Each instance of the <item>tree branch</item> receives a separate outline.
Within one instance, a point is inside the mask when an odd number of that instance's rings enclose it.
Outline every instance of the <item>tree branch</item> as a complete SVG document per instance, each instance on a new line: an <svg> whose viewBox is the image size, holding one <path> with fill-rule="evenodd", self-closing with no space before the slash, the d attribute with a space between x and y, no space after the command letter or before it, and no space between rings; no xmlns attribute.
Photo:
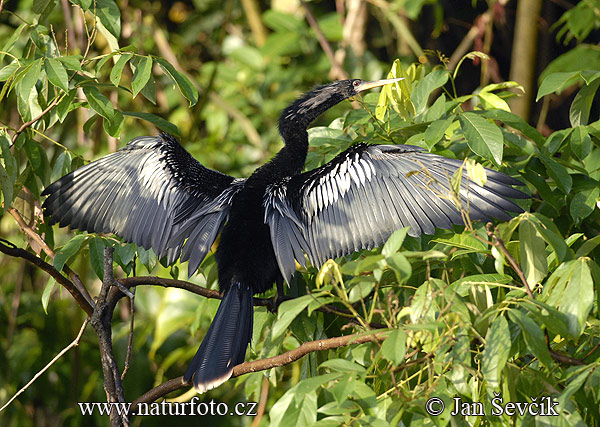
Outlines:
<svg viewBox="0 0 600 427"><path fill-rule="evenodd" d="M253 361L245 362L234 367L231 379L246 374L270 369L274 367L280 367L290 364L311 352L327 350L346 346L352 344L360 344L368 342L382 342L387 336L382 332L366 334L361 333L307 342L294 349L279 355L264 359ZM150 390L134 401L130 410L135 412L139 403L150 403L174 391L189 387L192 385L183 381L183 375L166 381Z"/></svg>
<svg viewBox="0 0 600 427"><path fill-rule="evenodd" d="M11 207L6 210L15 220L21 229L26 235L30 241L35 241L42 249L49 257L53 259L55 255L55 253L35 230L29 225L25 221L19 212L14 208ZM86 300L87 304L92 307L94 306L94 302L78 275L71 270L69 266L65 264L63 267L63 271L69 276L73 285L82 298ZM91 311L89 312L82 306L88 315L91 315Z"/></svg>
<svg viewBox="0 0 600 427"><path fill-rule="evenodd" d="M104 276L102 285L92 317L91 322L98 336L104 379L104 388L107 395L107 399L109 403L117 402L121 403L125 403L124 393L122 385L121 376L115 358L112 345L111 324L114 307L110 305L108 298L110 288L116 281L113 274L113 256L114 248L108 247L104 249ZM129 426L129 420L126 414L119 414L118 411L111 411L110 414L111 427Z"/></svg>
<svg viewBox="0 0 600 427"><path fill-rule="evenodd" d="M0 239L0 251L5 254L14 257L22 258L38 267L46 272L51 276L70 293L82 309L90 316L92 315L95 306L89 302L79 291L78 287L73 282L63 275L56 269L54 267L28 251L21 249L12 243L4 239Z"/></svg>

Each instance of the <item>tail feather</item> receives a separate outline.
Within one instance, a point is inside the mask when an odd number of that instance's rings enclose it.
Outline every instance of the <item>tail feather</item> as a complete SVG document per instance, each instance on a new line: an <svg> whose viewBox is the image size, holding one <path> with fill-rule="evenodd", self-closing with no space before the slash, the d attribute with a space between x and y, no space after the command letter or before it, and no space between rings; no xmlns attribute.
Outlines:
<svg viewBox="0 0 600 427"><path fill-rule="evenodd" d="M218 386L230 378L234 367L244 361L246 349L251 339L253 319L253 299L252 292L249 286L236 283L230 286L227 290L210 327L190 365L184 376L184 381L188 382L192 379L194 387L199 393L203 393Z"/></svg>

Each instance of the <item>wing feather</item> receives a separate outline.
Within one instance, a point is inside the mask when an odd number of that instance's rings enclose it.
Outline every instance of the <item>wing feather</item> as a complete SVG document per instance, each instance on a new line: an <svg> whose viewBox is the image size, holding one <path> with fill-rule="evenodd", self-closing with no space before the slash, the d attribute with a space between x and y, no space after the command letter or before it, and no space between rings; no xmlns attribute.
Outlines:
<svg viewBox="0 0 600 427"><path fill-rule="evenodd" d="M365 248L369 249L384 243L396 229L408 226L410 235L433 234L436 228L449 228L454 224L463 225L463 219L451 196L450 179L464 163L425 152L421 148L410 146L377 145L371 146L361 144L347 150L322 167L282 181L268 187L264 198L265 222L270 227L271 237L282 275L288 283L295 270L295 260L304 259L302 251L314 265L318 266L328 259ZM461 203L473 220L502 219L510 218L509 212L522 212L521 207L507 198L529 198L527 194L511 187L523 183L500 172L486 169L488 180L484 188L472 182L464 171L459 194Z"/></svg>
<svg viewBox="0 0 600 427"><path fill-rule="evenodd" d="M191 275L203 260L227 218L232 198L245 182L204 167L179 145L176 139L166 133L155 137L143 137L134 139L120 150L82 167L48 186L42 194L48 196L44 203L45 212L50 216L50 222L90 232L114 233L147 249L152 248L159 257L167 256L168 263L174 262L181 255L181 261L190 260L189 270Z"/></svg>

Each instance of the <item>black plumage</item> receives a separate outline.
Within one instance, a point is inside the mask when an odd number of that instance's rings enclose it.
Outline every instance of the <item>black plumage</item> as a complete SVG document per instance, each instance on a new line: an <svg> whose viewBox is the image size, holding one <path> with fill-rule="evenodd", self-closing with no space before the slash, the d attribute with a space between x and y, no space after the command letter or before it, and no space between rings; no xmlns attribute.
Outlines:
<svg viewBox="0 0 600 427"><path fill-rule="evenodd" d="M217 386L229 378L235 365L243 362L252 333L252 296L291 279L297 261L306 266L306 258L317 267L330 258L381 245L398 227L410 226L409 235L432 234L436 227L446 228L463 223L463 218L450 198L449 179L463 163L425 152L422 148L404 145L355 145L322 167L302 173L308 148L307 126L319 115L337 103L367 89L396 81L396 79L371 82L346 80L319 87L301 97L284 110L279 121L279 129L285 145L273 159L259 168L247 179L237 179L206 168L196 161L170 135L136 138L120 150L78 169L47 187L43 194L48 196L43 205L52 222L91 232L113 233L155 252L169 262L189 260L190 275L198 268L217 236L222 233L216 253L220 290L225 294L216 315L184 378L201 393ZM522 183L504 174L487 169L488 182L482 187L470 181L464 172L460 190L460 202L473 219L510 219L508 212L522 212L509 198L527 198L526 194L511 187Z"/></svg>

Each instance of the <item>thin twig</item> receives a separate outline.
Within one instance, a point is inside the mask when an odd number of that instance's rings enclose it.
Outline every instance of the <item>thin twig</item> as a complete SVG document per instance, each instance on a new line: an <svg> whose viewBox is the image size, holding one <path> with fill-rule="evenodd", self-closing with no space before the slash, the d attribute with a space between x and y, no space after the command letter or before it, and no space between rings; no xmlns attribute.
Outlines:
<svg viewBox="0 0 600 427"><path fill-rule="evenodd" d="M254 418L253 423L252 421L251 427L258 427L266 409L266 405L268 397L269 387L269 381L267 376L265 375L262 380L261 390L258 407L257 414Z"/></svg>
<svg viewBox="0 0 600 427"><path fill-rule="evenodd" d="M531 299L535 299L535 298L527 281L523 272L520 267L505 246L501 238L497 235L498 231L495 226L492 232L493 223L486 223L486 231L488 235L492 240L492 244L498 248L503 254L509 262L514 270L517 274L522 282L528 295Z"/></svg>
<svg viewBox="0 0 600 427"><path fill-rule="evenodd" d="M39 120L45 116L53 107L57 105L60 100L62 99L63 95L59 95L36 117L27 122L23 123L17 130L13 136L12 140L12 144L14 144L19 135L30 126L34 124Z"/></svg>
<svg viewBox="0 0 600 427"><path fill-rule="evenodd" d="M130 328L128 340L127 352L126 356L125 363L121 376L121 380L123 380L129 368L132 355L133 340L134 326L134 322L135 308L134 304L135 300L135 288L130 292L132 296L129 298L130 312Z"/></svg>
<svg viewBox="0 0 600 427"><path fill-rule="evenodd" d="M319 340L304 343L297 348L276 356L264 359L242 363L234 367L231 379L246 374L270 369L274 367L279 367L288 365L306 355L313 352L327 350L346 346L352 344L360 344L368 342L379 342L384 340L387 336L381 332L367 334L361 333ZM132 405L131 410L135 412L139 403L150 403L174 391L182 389L191 386L183 381L183 375L182 376L169 380L150 390L134 401Z"/></svg>
<svg viewBox="0 0 600 427"><path fill-rule="evenodd" d="M340 79L347 79L348 77L347 73L343 69L336 59L333 50L329 44L307 4L304 0L299 0L304 9L306 14L306 18L308 22L311 27L315 32L320 45L323 50L328 58L332 66L332 70L335 78Z"/></svg>
<svg viewBox="0 0 600 427"><path fill-rule="evenodd" d="M41 370L23 387L3 406L0 408L0 412L3 410L21 394L29 388L43 373L59 359L68 351L72 348L78 345L83 333L89 322L90 318L88 317L84 321L76 338L66 347L62 350Z"/></svg>

